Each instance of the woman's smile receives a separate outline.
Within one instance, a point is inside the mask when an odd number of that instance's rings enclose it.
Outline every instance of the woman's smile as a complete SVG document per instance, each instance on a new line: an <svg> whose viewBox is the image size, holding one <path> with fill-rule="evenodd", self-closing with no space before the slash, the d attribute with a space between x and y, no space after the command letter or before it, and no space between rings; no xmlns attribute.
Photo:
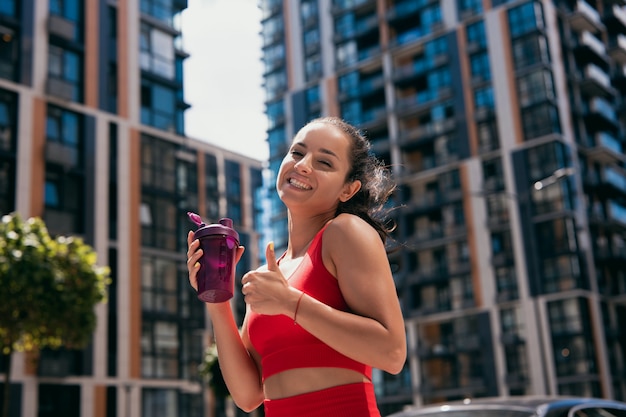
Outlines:
<svg viewBox="0 0 626 417"><path fill-rule="evenodd" d="M289 178L288 181L289 184L296 188L303 190L311 190L312 188L311 186L294 178Z"/></svg>

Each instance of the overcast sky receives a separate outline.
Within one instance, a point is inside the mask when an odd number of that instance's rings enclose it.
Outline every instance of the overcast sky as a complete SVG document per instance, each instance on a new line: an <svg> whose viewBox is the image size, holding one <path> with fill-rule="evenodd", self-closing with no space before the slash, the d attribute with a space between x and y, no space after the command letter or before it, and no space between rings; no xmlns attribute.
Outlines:
<svg viewBox="0 0 626 417"><path fill-rule="evenodd" d="M264 114L264 93L262 86L261 40L259 33L261 29L260 19L261 13L257 6L258 0L188 0L188 7L182 14L183 49L191 55L184 63L184 89L185 99L192 107L186 111L185 119L187 136L209 142L230 150L264 161L268 156L266 137L267 120Z"/></svg>

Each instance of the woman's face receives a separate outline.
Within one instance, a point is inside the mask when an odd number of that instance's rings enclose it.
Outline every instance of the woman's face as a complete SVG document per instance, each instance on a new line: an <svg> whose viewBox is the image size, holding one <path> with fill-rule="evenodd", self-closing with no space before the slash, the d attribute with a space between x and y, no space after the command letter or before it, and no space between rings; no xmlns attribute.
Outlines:
<svg viewBox="0 0 626 417"><path fill-rule="evenodd" d="M328 212L333 213L340 201L347 201L360 187L360 181L346 182L347 176L351 168L350 153L351 142L344 132L331 124L321 123L314 123L306 126L300 130L294 139L288 153L283 160L278 174L276 187L281 200L291 209L299 206L313 212L312 214Z"/></svg>

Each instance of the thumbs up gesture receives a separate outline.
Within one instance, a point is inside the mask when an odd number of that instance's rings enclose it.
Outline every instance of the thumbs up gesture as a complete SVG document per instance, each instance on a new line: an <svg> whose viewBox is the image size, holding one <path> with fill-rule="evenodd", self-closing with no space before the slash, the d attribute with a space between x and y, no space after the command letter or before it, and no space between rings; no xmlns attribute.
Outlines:
<svg viewBox="0 0 626 417"><path fill-rule="evenodd" d="M290 287L286 279L279 268L274 250L274 246L273 242L269 242L266 247L266 258L267 264L257 270L248 272L242 279L242 291L246 303L250 306L251 310L257 313L270 315L283 314L289 314L289 301L292 291L297 291Z"/></svg>

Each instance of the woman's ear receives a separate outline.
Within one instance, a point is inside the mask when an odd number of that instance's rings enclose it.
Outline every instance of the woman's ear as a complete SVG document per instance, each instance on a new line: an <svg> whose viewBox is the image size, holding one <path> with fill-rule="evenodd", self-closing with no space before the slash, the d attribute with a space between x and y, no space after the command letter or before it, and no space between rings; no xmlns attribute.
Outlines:
<svg viewBox="0 0 626 417"><path fill-rule="evenodd" d="M354 180L354 181L346 183L344 186L343 190L339 198L341 202L345 202L344 203L354 196L360 189L361 187L361 181L359 180Z"/></svg>

